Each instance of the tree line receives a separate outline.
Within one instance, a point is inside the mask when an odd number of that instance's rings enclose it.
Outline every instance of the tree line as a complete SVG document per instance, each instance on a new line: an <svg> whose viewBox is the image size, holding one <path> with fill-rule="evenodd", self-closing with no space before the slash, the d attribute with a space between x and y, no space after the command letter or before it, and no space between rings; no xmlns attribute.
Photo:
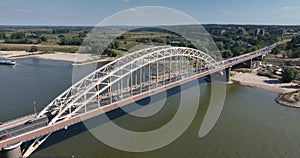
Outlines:
<svg viewBox="0 0 300 158"><path fill-rule="evenodd" d="M282 53L283 55L283 57L294 58L300 58L300 35L293 37L291 41L285 44L278 45L275 49L272 50L272 54L276 54L275 55Z"/></svg>
<svg viewBox="0 0 300 158"><path fill-rule="evenodd" d="M37 35L33 34L27 34L24 32L17 32L13 33L9 36L6 36L4 32L0 33L0 39L5 39L4 43L19 44L38 44L42 42L46 42L48 39L44 36Z"/></svg>
<svg viewBox="0 0 300 158"><path fill-rule="evenodd" d="M266 37L262 36L252 37L247 37L237 36L233 35L227 37L223 36L213 36L214 41L216 41L216 44L221 53L223 58L229 58L247 53L252 52L272 44L283 39L276 37Z"/></svg>

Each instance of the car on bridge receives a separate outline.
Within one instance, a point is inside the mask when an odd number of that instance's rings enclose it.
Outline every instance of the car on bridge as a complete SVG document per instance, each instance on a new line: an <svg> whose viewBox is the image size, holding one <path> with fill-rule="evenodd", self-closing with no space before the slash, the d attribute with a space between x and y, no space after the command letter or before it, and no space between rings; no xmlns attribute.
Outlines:
<svg viewBox="0 0 300 158"><path fill-rule="evenodd" d="M5 134L7 135L4 135L0 137L0 141L5 140L11 137L11 135L9 134Z"/></svg>
<svg viewBox="0 0 300 158"><path fill-rule="evenodd" d="M32 121L34 120L28 120L28 121L24 123L24 125L28 125L34 122Z"/></svg>

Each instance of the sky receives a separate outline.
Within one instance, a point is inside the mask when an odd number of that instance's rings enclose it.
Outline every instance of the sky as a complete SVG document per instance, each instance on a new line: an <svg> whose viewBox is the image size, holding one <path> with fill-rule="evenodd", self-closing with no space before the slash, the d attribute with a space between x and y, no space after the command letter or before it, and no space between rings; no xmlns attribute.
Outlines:
<svg viewBox="0 0 300 158"><path fill-rule="evenodd" d="M63 25L86 26L94 26L108 17L114 14L127 9L144 6L158 6L171 8L187 14L195 19L202 24L264 24L271 25L275 24L282 25L300 25L300 0L2 0L0 3L0 25Z"/></svg>

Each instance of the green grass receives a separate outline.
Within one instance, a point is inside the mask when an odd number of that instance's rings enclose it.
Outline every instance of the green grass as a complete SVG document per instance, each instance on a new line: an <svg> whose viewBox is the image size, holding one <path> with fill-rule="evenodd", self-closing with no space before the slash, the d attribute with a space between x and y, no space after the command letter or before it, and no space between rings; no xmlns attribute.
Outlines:
<svg viewBox="0 0 300 158"><path fill-rule="evenodd" d="M253 71L251 69L243 68L237 68L239 69L234 69L234 71L238 72L247 73L251 73Z"/></svg>
<svg viewBox="0 0 300 158"><path fill-rule="evenodd" d="M54 48L53 51L60 52L72 53L76 53L78 50L78 48L74 47L63 47L61 48Z"/></svg>
<svg viewBox="0 0 300 158"><path fill-rule="evenodd" d="M124 53L124 51L116 49L111 49L118 55L123 55Z"/></svg>
<svg viewBox="0 0 300 158"><path fill-rule="evenodd" d="M260 71L256 74L260 76L265 76L271 78L275 78L274 74L272 72L268 71L264 72L266 71Z"/></svg>
<svg viewBox="0 0 300 158"><path fill-rule="evenodd" d="M26 51L28 50L24 48L12 47L2 47L1 46L0 51Z"/></svg>
<svg viewBox="0 0 300 158"><path fill-rule="evenodd" d="M143 38L146 39L151 39L149 40L156 38L161 40L165 42L168 41L166 37L167 36L172 37L168 40L173 40L180 39L177 35L163 32L153 31L130 31L123 34L125 37L125 39L115 39L119 44L117 48L115 47L108 48L113 50L119 56L124 54L124 50L129 50L139 45L144 45L148 43L138 42L135 40ZM78 30L74 30L70 33L64 33L58 34L60 33L54 34L50 33L51 31L48 33L43 33L39 36L43 36L47 38L47 41L40 44L34 46L37 46L39 51L51 51L74 53L78 51L79 47L77 46L72 47L70 46L63 45L59 45L60 40L59 35L62 35L67 38L77 37L80 32L83 30L77 31ZM29 50L32 45L18 44L11 44L7 45L3 43L2 44L0 40L0 50L1 48L2 46L8 48L2 48L4 50ZM26 30L22 30L26 32L28 31ZM86 52L84 50L84 48L82 52Z"/></svg>
<svg viewBox="0 0 300 158"><path fill-rule="evenodd" d="M45 36L48 40L51 39L56 39L58 35L59 34L43 34L40 36Z"/></svg>

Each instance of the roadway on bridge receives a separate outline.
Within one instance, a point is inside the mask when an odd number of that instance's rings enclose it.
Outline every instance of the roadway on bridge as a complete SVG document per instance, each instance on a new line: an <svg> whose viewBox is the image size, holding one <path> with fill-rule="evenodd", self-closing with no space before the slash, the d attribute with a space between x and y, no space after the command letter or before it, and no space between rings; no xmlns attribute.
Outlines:
<svg viewBox="0 0 300 158"><path fill-rule="evenodd" d="M29 131L34 131L32 130L38 129L42 127L47 126L48 122L49 121L47 117L40 117L42 118L34 119L30 119L25 122L26 123L19 124L15 126L5 129L1 130L0 133L0 137L5 136L5 135L10 137L14 137L20 135Z"/></svg>

